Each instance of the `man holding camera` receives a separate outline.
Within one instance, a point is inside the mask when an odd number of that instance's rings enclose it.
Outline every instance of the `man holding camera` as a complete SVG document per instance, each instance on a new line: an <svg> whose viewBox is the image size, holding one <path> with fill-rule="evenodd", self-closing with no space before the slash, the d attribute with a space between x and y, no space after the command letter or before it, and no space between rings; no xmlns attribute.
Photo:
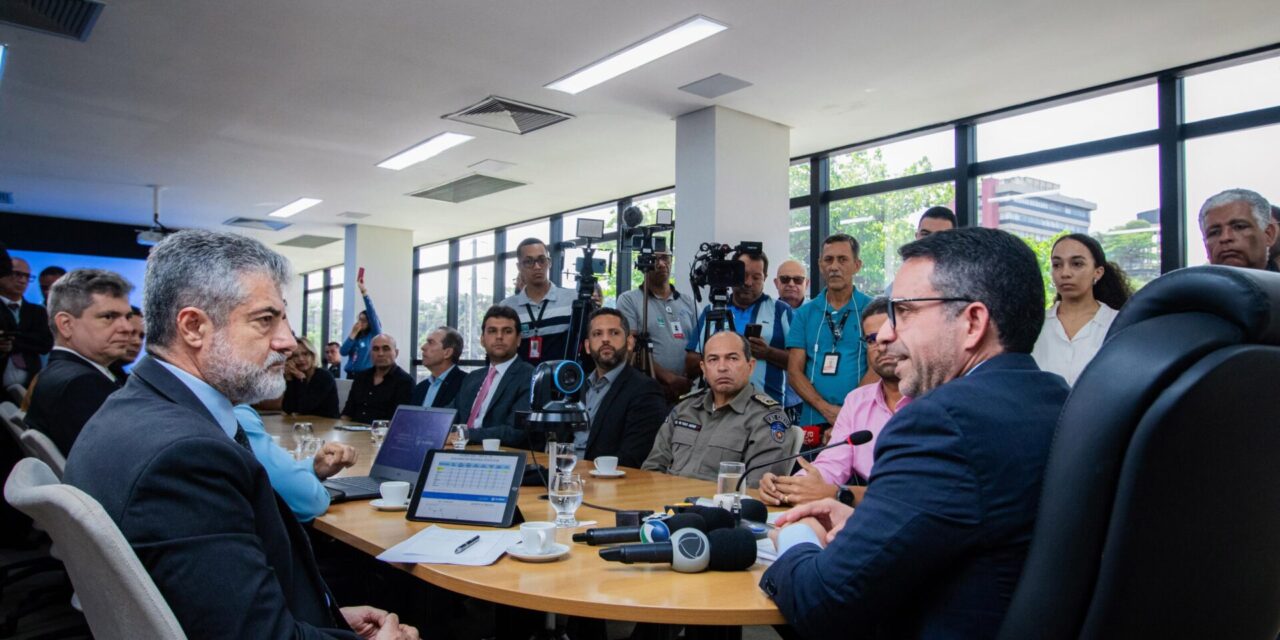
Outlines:
<svg viewBox="0 0 1280 640"><path fill-rule="evenodd" d="M742 283L732 288L732 294L726 308L732 318L734 331L747 338L755 364L750 379L751 383L779 403L785 402L787 385L786 374L788 355L785 347L793 311L787 303L776 300L763 292L768 270L768 259L762 250L735 251L732 259L744 263L745 278ZM708 313L711 309L709 304L702 312L691 332L686 347L686 371L690 378L698 376L705 338Z"/></svg>
<svg viewBox="0 0 1280 640"><path fill-rule="evenodd" d="M520 338L518 357L535 366L545 360L555 360L567 357L573 359L573 354L566 356L566 349L576 291L555 285L549 278L551 259L544 242L535 238L527 238L519 243L516 250L517 267L524 288L501 301L500 305L514 309L520 318L519 329Z"/></svg>
<svg viewBox="0 0 1280 640"><path fill-rule="evenodd" d="M644 289L634 289L621 294L617 301L617 308L634 331L646 333L652 348L651 355L657 381L668 389L669 397L674 399L688 390L688 380L684 378L685 350L689 337L696 329L696 311L692 298L680 294L670 282L671 254L666 252L654 252L653 268L646 272L643 287L648 290L648 325L642 324L645 295Z"/></svg>

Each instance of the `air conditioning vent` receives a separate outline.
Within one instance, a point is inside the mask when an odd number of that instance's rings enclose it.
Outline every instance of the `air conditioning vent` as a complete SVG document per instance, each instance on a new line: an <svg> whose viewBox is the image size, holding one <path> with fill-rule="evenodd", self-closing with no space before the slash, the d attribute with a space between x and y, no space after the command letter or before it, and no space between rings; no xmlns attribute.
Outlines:
<svg viewBox="0 0 1280 640"><path fill-rule="evenodd" d="M339 238L326 237L311 235L302 235L292 239L278 243L279 246L283 246L313 249L330 244L339 240Z"/></svg>
<svg viewBox="0 0 1280 640"><path fill-rule="evenodd" d="M224 225L258 230L273 231L278 231L287 227L291 226L291 223L281 221L273 220L256 219L244 217L233 217L223 222Z"/></svg>
<svg viewBox="0 0 1280 640"><path fill-rule="evenodd" d="M413 197L431 199L454 203L459 203L516 187L523 186L525 183L495 178L478 174L474 174L445 184L408 194Z"/></svg>
<svg viewBox="0 0 1280 640"><path fill-rule="evenodd" d="M364 219L372 216L372 214L351 211L348 211L338 214L338 217L353 219Z"/></svg>
<svg viewBox="0 0 1280 640"><path fill-rule="evenodd" d="M442 118L521 135L570 119L573 115L497 96L490 96L480 102L457 112L443 116Z"/></svg>
<svg viewBox="0 0 1280 640"><path fill-rule="evenodd" d="M43 33L86 41L104 6L101 2L86 0L9 0L0 4L0 22Z"/></svg>

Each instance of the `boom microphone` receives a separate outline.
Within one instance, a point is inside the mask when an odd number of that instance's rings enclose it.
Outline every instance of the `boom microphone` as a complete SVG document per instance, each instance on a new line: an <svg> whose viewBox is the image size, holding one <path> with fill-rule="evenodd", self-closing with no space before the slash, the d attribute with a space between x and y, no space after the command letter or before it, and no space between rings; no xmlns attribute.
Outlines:
<svg viewBox="0 0 1280 640"><path fill-rule="evenodd" d="M629 527L595 528L573 534L572 538L574 542L584 542L591 546L625 543L644 542L664 542L670 539L671 532L687 528L696 529L703 532L707 531L707 523L701 515L692 512L678 514L664 518L647 520L639 526Z"/></svg>
<svg viewBox="0 0 1280 640"><path fill-rule="evenodd" d="M744 482L751 472L782 462L834 448L847 445L855 446L865 444L875 437L869 430L861 430L852 433L849 437L844 440L821 447L809 449L796 454L779 458L757 465L748 467L744 472L739 480L735 490L740 493Z"/></svg>
<svg viewBox="0 0 1280 640"><path fill-rule="evenodd" d="M619 546L599 550L600 557L607 561L618 561L627 564L640 563L670 563L674 571L687 573L701 572L708 569L723 571L746 569L755 563L757 547L755 539L751 532L743 529L718 529L706 534L695 529L681 529L673 533L670 542Z"/></svg>

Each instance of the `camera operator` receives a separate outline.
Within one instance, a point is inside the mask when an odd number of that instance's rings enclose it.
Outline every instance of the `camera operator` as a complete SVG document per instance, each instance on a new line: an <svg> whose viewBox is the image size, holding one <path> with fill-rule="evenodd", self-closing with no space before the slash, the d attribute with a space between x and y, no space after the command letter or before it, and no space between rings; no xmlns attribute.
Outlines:
<svg viewBox="0 0 1280 640"><path fill-rule="evenodd" d="M668 399L673 400L689 390L689 380L683 376L685 361L685 348L691 335L700 332L694 304L691 298L680 294L670 282L671 253L666 252L654 252L654 268L646 273L643 286L649 292L648 313L648 325L642 328L642 310L644 303L644 289L633 289L620 295L616 305L631 327L647 332L652 346L652 359L656 379L667 391Z"/></svg>
<svg viewBox="0 0 1280 640"><path fill-rule="evenodd" d="M756 362L750 381L758 389L763 391L779 403L786 403L786 375L788 356L785 346L793 311L790 306L763 293L768 270L768 259L763 251L736 251L731 259L742 262L745 268L745 280L733 288L727 308L732 317L734 330L741 335L748 337L752 357ZM702 311L686 345L686 373L691 378L696 377L699 373L707 316L712 305L707 305ZM759 325L759 336L749 336L748 332L755 333L754 325Z"/></svg>
<svg viewBox="0 0 1280 640"><path fill-rule="evenodd" d="M524 285L523 289L501 301L500 305L514 309L520 319L519 329L521 338L518 355L521 359L535 365L545 360L554 360L564 358L576 292L556 285L550 279L551 258L544 242L535 238L527 238L518 244L516 254L519 276Z"/></svg>

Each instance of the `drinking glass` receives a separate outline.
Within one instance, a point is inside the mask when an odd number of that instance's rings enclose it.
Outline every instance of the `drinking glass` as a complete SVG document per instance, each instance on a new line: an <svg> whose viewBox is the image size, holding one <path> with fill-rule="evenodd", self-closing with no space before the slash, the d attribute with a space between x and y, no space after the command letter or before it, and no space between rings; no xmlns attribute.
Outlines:
<svg viewBox="0 0 1280 640"><path fill-rule="evenodd" d="M556 512L556 518L555 523L557 527L568 528L579 526L574 514L583 501L583 482L580 476L576 474L556 474L550 481L549 499Z"/></svg>
<svg viewBox="0 0 1280 640"><path fill-rule="evenodd" d="M571 440L570 442L557 442L552 444L552 451L554 470L557 475L562 475L571 474L577 462L577 451L574 444Z"/></svg>
<svg viewBox="0 0 1280 640"><path fill-rule="evenodd" d="M301 448L301 455L300 459L304 460L314 458L319 451L324 447L325 440L313 436L309 436L302 441Z"/></svg>
<svg viewBox="0 0 1280 640"><path fill-rule="evenodd" d="M304 458L302 451L304 441L313 437L313 427L312 423L306 422L299 422L293 424L294 448L294 457L299 460Z"/></svg>
<svg viewBox="0 0 1280 640"><path fill-rule="evenodd" d="M454 437L453 448L460 451L466 448L468 439L467 430L467 425L463 423L452 425L451 432Z"/></svg>
<svg viewBox="0 0 1280 640"><path fill-rule="evenodd" d="M370 435L374 448L379 449L382 444L389 429L389 421L385 420L375 420L371 422Z"/></svg>
<svg viewBox="0 0 1280 640"><path fill-rule="evenodd" d="M717 494L731 494L740 495L739 483L745 470L745 462L724 461L720 463L717 479Z"/></svg>

